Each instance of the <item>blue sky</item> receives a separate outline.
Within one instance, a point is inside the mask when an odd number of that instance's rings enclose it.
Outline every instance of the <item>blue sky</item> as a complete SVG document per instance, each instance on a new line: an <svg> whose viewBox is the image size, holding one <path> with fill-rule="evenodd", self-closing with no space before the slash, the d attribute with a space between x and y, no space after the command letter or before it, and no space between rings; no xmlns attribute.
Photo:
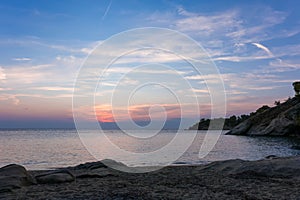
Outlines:
<svg viewBox="0 0 300 200"><path fill-rule="evenodd" d="M227 98L227 115L248 113L253 111L263 104L272 105L275 100L282 100L294 95L291 84L294 80L299 80L300 62L300 15L297 1L230 1L104 1L1 1L0 7L0 127L23 126L33 127L40 123L44 127L51 127L56 123L66 127L72 124L72 92L75 79L83 61L96 46L113 35L133 28L154 27L167 28L184 33L200 44L210 56L219 70L223 79ZM203 99L207 98L205 88L200 82L204 79L211 80L214 76L200 77L187 73L183 76L192 83L196 92L203 93ZM133 106L137 114L141 112L136 108L149 109L149 98L144 96L137 99ZM161 96L152 102L163 105L167 110L176 107L174 101L169 98ZM96 115L103 116L110 110L108 102L96 106L102 107ZM123 81L128 85L143 81L140 75ZM170 57L160 55L159 60L155 52L149 52L159 61L165 64L169 62ZM209 116L209 106L204 108L202 116ZM170 64L179 70L180 64L174 62ZM195 115L187 116L193 125ZM115 74L107 78L107 86L112 80ZM134 66L135 62L126 62L127 66ZM162 91L156 91L148 94L161 94ZM137 120L146 119L135 114ZM176 112L171 116L176 119ZM207 99L202 105L209 103ZM167 79L170 83L172 78Z"/></svg>

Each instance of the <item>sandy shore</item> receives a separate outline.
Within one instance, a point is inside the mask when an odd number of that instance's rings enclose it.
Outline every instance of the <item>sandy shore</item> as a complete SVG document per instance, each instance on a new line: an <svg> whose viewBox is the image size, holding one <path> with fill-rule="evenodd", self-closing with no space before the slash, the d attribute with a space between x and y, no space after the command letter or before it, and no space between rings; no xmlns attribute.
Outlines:
<svg viewBox="0 0 300 200"><path fill-rule="evenodd" d="M214 162L208 165L192 166L174 166L166 167L158 171L148 173L138 174L120 172L106 167L100 162L84 164L75 167L71 167L54 171L32 171L26 172L26 176L30 176L35 183L13 188L10 190L4 190L5 183L14 183L10 177L4 184L5 178L5 172L12 173L18 171L16 166L11 166L4 169L0 169L0 198L3 199L300 199L300 157L277 158L272 157L261 161L250 161L234 160Z"/></svg>

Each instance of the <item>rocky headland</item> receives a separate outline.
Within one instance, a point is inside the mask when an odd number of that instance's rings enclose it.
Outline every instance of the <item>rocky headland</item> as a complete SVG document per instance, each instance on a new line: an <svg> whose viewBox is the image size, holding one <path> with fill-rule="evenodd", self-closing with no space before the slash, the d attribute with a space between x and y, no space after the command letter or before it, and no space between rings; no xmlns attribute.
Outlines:
<svg viewBox="0 0 300 200"><path fill-rule="evenodd" d="M230 130L227 134L234 135L240 135L263 136L293 136L300 137L300 97L298 96L293 98L289 99L285 102L277 105L277 106L262 110L264 111L254 113L253 115Z"/></svg>

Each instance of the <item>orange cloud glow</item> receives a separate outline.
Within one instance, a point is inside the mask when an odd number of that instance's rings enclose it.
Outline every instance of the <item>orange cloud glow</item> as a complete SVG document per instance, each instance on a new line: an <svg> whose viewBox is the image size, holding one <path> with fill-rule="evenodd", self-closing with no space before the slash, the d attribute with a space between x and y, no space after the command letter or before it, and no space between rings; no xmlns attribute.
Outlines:
<svg viewBox="0 0 300 200"><path fill-rule="evenodd" d="M167 118L180 118L181 116L181 112L180 105L172 104L167 104L155 105L155 106L148 104L144 104L142 105L137 105L129 106L128 109L124 107L120 107L112 109L111 105L99 105L95 107L96 114L97 118L98 121L102 122L106 122L125 121L131 118L132 120L139 121L146 121L150 120L150 116L151 114L151 119L160 119L164 116L167 116ZM154 109L158 107L160 109Z"/></svg>

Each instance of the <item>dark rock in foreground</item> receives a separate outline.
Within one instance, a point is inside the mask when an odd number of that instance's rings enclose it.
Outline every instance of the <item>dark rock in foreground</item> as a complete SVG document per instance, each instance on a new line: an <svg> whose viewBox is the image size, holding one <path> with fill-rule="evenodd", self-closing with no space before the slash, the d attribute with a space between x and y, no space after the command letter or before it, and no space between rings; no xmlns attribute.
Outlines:
<svg viewBox="0 0 300 200"><path fill-rule="evenodd" d="M284 136L300 136L300 97L295 97L290 99L283 103L275 107L270 108L260 113L255 114L248 119L241 123L226 134L233 135L258 135L265 136L263 135Z"/></svg>
<svg viewBox="0 0 300 200"><path fill-rule="evenodd" d="M42 174L39 175L35 177L38 183L41 184L53 184L60 183L71 182L75 180L75 177L70 171L66 170L59 170L61 171L56 171L48 173Z"/></svg>
<svg viewBox="0 0 300 200"><path fill-rule="evenodd" d="M36 184L36 182L32 176L28 173L26 169L22 166L14 164L12 164L4 167L0 168L0 193L5 192L10 192L14 189L21 188L22 186L26 186L34 184Z"/></svg>

